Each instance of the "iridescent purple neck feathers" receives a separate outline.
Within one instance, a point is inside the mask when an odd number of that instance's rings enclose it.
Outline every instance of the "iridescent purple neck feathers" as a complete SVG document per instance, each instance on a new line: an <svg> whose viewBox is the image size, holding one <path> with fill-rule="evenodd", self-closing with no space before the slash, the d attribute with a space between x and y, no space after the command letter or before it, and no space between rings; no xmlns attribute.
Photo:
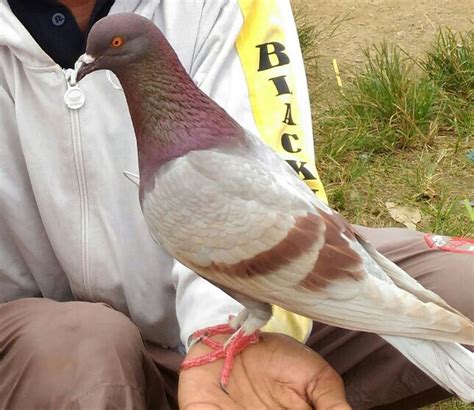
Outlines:
<svg viewBox="0 0 474 410"><path fill-rule="evenodd" d="M124 89L135 131L137 140L141 178L146 178L163 164L194 150L198 150L238 143L244 141L244 131L228 114L197 87L186 72L169 44L162 34L157 30L152 33L151 46L146 54L131 64L119 68L115 71Z"/></svg>
<svg viewBox="0 0 474 410"><path fill-rule="evenodd" d="M141 189L153 179L153 175L160 166L191 151L239 144L246 140L244 131L226 112L196 87L181 64L176 54L160 30L149 20L136 14L126 13L119 13L101 19L92 28L88 36L86 52L78 61L83 64L77 74L79 80L89 73L101 69L109 69L117 75L124 89L136 135L138 147Z"/></svg>

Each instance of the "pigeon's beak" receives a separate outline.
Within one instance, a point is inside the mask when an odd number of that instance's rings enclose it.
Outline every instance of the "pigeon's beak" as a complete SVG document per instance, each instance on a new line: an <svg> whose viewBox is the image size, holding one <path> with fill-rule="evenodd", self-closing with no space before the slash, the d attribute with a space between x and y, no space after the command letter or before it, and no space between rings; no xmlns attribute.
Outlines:
<svg viewBox="0 0 474 410"><path fill-rule="evenodd" d="M91 72L95 70L96 66L96 62L100 59L97 59L90 55L85 53L80 56L77 61L75 65L77 72L76 78L78 82L79 81L84 77Z"/></svg>

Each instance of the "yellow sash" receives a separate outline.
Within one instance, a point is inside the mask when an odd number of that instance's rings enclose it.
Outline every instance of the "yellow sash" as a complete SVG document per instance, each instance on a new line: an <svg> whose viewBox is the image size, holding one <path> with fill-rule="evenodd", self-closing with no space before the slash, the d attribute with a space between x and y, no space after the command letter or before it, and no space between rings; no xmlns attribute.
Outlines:
<svg viewBox="0 0 474 410"><path fill-rule="evenodd" d="M289 3L276 0L239 0L244 19L244 24L236 42L236 47L246 78L253 115L261 138L285 159L308 185L323 201L327 202L326 195L315 166L313 135L309 124L305 127L299 123L310 118L309 103L305 94L301 95L301 87L306 87L306 79L296 77L305 75L304 70L295 66L295 61L301 60L299 46L295 36L293 18ZM272 319L262 330L288 334L304 342L309 335L312 322L307 318L288 312L274 305Z"/></svg>

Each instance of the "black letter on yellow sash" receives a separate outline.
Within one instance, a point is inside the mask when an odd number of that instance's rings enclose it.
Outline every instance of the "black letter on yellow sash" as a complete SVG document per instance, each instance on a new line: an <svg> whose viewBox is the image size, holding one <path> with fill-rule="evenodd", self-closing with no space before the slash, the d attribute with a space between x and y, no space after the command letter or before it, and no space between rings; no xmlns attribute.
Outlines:
<svg viewBox="0 0 474 410"><path fill-rule="evenodd" d="M303 180L313 179L317 178L304 166L308 163L302 161L290 160L286 160L289 164L295 171L299 176L300 174L303 176Z"/></svg>
<svg viewBox="0 0 474 410"><path fill-rule="evenodd" d="M298 148L294 149L291 142L290 138L294 139L295 140L299 140L297 134L293 134L283 133L281 137L281 143L283 148L288 152L292 153L296 153L301 152L301 148Z"/></svg>
<svg viewBox="0 0 474 410"><path fill-rule="evenodd" d="M285 103L285 104L287 107L285 117L283 121L283 123L285 123L289 125L295 125L297 124L293 121L291 113L291 104L289 103Z"/></svg>
<svg viewBox="0 0 474 410"><path fill-rule="evenodd" d="M263 71L275 67L284 65L289 63L290 61L287 55L282 51L286 49L283 44L276 42L270 42L266 43L255 46L260 49L259 67L258 71ZM270 60L270 55L276 56L277 60L276 64L272 64ZM269 46L272 46L273 51L270 51Z"/></svg>
<svg viewBox="0 0 474 410"><path fill-rule="evenodd" d="M275 77L270 79L271 82L272 80L278 92L277 96L285 94L292 94L290 90L286 81L286 75L282 75L282 76Z"/></svg>

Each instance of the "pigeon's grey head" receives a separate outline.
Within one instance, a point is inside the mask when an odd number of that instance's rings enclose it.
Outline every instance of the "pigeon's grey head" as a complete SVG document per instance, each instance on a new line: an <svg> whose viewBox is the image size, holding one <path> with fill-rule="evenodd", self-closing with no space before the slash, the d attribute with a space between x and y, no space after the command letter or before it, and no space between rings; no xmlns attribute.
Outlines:
<svg viewBox="0 0 474 410"><path fill-rule="evenodd" d="M86 49L86 53L81 56L78 60L82 64L77 74L78 81L91 72L102 69L108 69L112 71L117 71L122 67L140 59L149 51L152 42L161 39L158 37L163 37L161 33L152 22L145 18L136 14L130 13L121 13L101 18L92 28L88 36Z"/></svg>

